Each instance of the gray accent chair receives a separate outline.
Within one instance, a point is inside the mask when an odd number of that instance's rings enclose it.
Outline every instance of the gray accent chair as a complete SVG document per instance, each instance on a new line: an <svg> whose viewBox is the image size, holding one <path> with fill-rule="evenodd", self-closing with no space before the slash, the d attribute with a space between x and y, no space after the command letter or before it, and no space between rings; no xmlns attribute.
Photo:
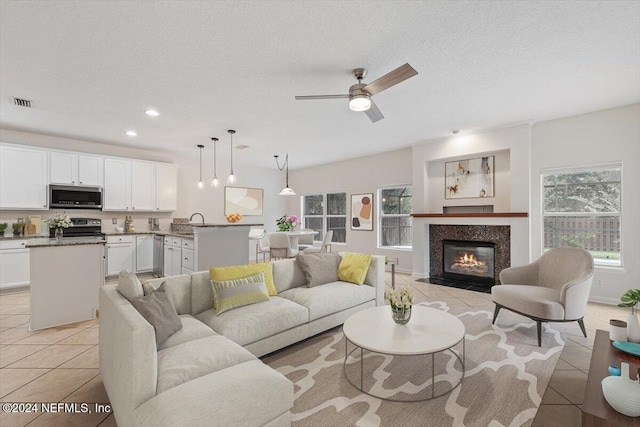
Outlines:
<svg viewBox="0 0 640 427"><path fill-rule="evenodd" d="M566 322L577 321L585 337L587 336L583 320L593 278L594 270L593 257L586 250L578 248L555 248L545 252L537 261L524 266L507 268L500 272L500 285L493 286L491 292L493 301L496 305L492 324L496 321L500 309L504 308L532 319L537 323L538 346L541 346L541 322Z"/></svg>

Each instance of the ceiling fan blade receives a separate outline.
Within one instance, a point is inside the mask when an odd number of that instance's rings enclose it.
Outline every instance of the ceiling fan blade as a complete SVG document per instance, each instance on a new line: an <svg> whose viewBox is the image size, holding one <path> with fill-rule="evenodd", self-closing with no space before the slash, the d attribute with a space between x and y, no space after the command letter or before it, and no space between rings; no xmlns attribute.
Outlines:
<svg viewBox="0 0 640 427"><path fill-rule="evenodd" d="M345 95L322 95L300 96L295 96L296 101L297 100L307 100L328 99L348 99L349 95L347 94L343 94Z"/></svg>
<svg viewBox="0 0 640 427"><path fill-rule="evenodd" d="M365 86L362 90L363 90L371 95L374 95L418 74L416 70L407 63L406 63Z"/></svg>
<svg viewBox="0 0 640 427"><path fill-rule="evenodd" d="M374 123L384 118L384 116L379 109L372 99L371 103L371 107L367 110L365 112L369 119Z"/></svg>

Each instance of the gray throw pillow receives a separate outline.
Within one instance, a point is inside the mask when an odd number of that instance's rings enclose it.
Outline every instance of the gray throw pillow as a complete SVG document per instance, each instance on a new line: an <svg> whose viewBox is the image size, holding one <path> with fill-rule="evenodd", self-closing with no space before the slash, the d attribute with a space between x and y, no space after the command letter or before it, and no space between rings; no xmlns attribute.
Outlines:
<svg viewBox="0 0 640 427"><path fill-rule="evenodd" d="M340 256L336 253L306 253L302 252L296 256L296 260L300 268L305 275L308 287L312 287L333 282L338 281L338 267L340 263Z"/></svg>
<svg viewBox="0 0 640 427"><path fill-rule="evenodd" d="M117 289L129 302L133 303L133 301L143 296L144 294L142 285L136 275L126 270L119 272L119 275Z"/></svg>
<svg viewBox="0 0 640 427"><path fill-rule="evenodd" d="M147 296L143 296L131 302L138 311L155 329L156 343L159 348L169 337L183 328L182 323L168 294L164 292L164 288L161 286L162 290L159 289Z"/></svg>

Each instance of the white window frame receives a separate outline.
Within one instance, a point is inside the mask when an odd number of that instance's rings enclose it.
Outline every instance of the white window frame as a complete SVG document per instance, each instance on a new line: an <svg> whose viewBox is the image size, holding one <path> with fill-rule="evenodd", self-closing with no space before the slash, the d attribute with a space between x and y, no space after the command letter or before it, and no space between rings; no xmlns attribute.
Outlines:
<svg viewBox="0 0 640 427"><path fill-rule="evenodd" d="M332 240L331 244L338 245L346 245L346 241L348 228L348 211L349 207L347 201L347 191L332 191L330 192L322 192L324 193L317 192L305 194L301 197L301 207L303 227L306 227L306 218L322 218L322 224L323 234L314 236L314 241L322 241L324 235L330 230L328 229L329 223L329 218L345 218L345 242L337 242ZM328 214L328 195L333 194L345 194L345 215L332 215ZM322 208L323 212L322 215L305 215L305 198L309 196L322 196Z"/></svg>
<svg viewBox="0 0 640 427"><path fill-rule="evenodd" d="M571 217L583 217L587 218L594 217L618 217L620 225L620 256L619 263L596 258L594 256L594 265L599 268L606 268L619 269L624 268L623 239L623 171L623 166L622 162L616 162L614 163L596 164L584 166L558 168L542 169L540 173L540 200L541 222L540 230L541 236L541 252L545 253L545 219L548 217L560 217L564 216ZM616 212L545 212L544 188L544 179L545 175L560 174L565 174L603 170L609 169L620 169L620 210Z"/></svg>
<svg viewBox="0 0 640 427"><path fill-rule="evenodd" d="M379 187L377 193L379 204L377 211L379 229L377 234L378 239L378 243L377 245L378 249L388 249L410 251L413 249L413 245L406 245L402 246L398 245L390 246L384 246L382 236L383 229L382 222L383 217L407 217L411 218L411 214L383 214L382 191L384 190L408 187L412 189L412 199L413 197L413 187L411 183L406 184L390 185ZM413 219L411 222L411 230L413 230Z"/></svg>

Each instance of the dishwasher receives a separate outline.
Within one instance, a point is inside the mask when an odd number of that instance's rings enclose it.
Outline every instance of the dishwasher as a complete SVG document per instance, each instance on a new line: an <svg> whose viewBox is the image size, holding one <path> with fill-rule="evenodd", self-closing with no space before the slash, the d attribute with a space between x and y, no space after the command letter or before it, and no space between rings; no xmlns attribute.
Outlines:
<svg viewBox="0 0 640 427"><path fill-rule="evenodd" d="M153 274L158 277L164 277L164 269L163 265L164 257L164 236L158 235L154 235L153 254Z"/></svg>

